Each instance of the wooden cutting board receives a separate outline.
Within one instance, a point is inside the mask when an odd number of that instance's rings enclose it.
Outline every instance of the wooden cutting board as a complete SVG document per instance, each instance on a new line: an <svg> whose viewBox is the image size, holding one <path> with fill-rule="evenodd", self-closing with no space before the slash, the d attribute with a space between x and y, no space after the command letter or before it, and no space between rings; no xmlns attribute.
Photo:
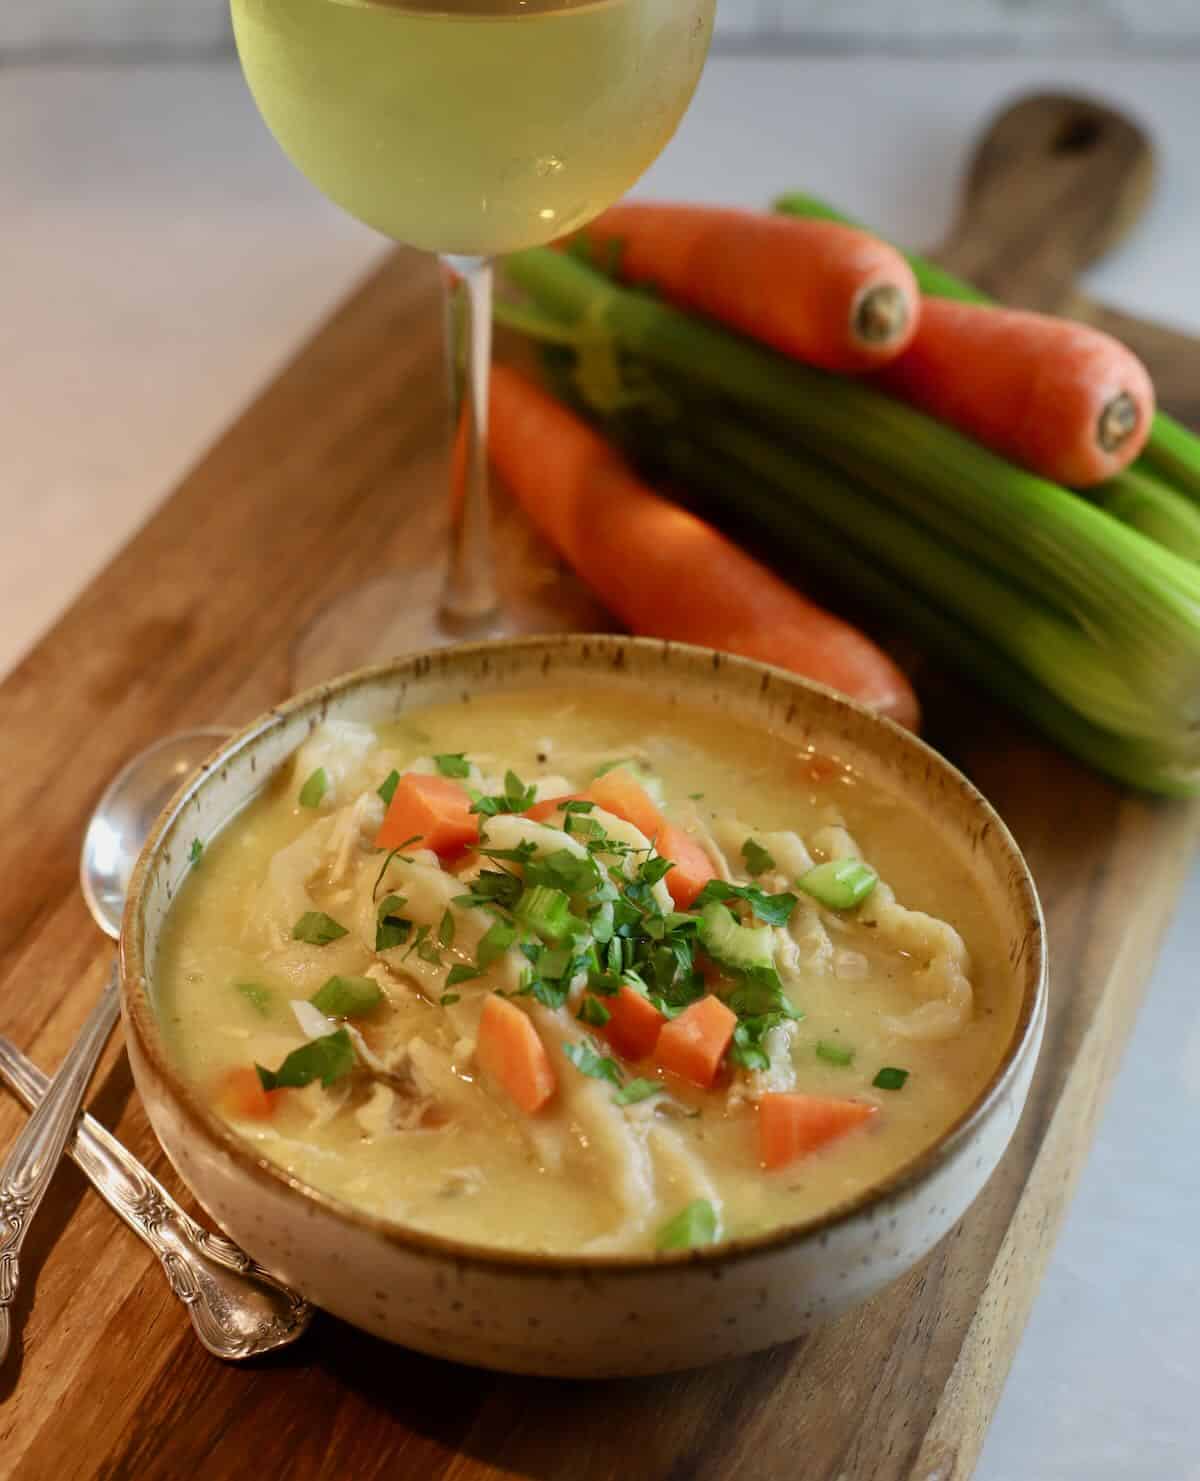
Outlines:
<svg viewBox="0 0 1200 1481"><path fill-rule="evenodd" d="M26 1246L19 1347L0 1377L0 1478L65 1481L75 1477L348 1478L725 1481L804 1477L806 1481L949 1481L969 1475L1194 845L1198 808L1137 798L1092 775L967 689L935 678L926 686L932 739L970 773L1011 824L1039 882L1049 923L1053 976L1048 1036L1031 1098L1009 1154L971 1213L916 1271L867 1306L807 1340L752 1358L655 1381L574 1384L493 1376L390 1348L324 1317L299 1348L252 1368L225 1367L202 1353L154 1261L66 1165ZM75 887L76 857L86 815L108 778L129 754L161 733L190 724L245 721L288 693L295 641L330 599L397 565L417 575L443 548L444 428L436 278L429 263L402 251L353 295L0 688L0 867L0 1027L49 1068L58 1063L101 985L109 959ZM1115 233L1113 210L1143 194L1149 150L1059 145L1013 158L998 131L980 154L965 215L944 255L1017 301L1069 304L1075 270ZM499 524L507 571L525 595L586 627L604 619L504 507ZM149 1133L119 1043L109 1047L89 1104L175 1191L180 1186ZM1200 386L1200 345L1162 330L1140 338L1162 387ZM0 1093L0 1145L12 1141L22 1114ZM1174 408L1200 418L1200 405L1180 395Z"/></svg>

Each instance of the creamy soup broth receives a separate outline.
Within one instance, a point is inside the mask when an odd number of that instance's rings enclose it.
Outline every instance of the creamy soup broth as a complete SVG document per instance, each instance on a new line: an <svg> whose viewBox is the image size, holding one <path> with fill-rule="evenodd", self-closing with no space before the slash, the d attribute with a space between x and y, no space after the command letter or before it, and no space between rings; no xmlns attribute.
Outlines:
<svg viewBox="0 0 1200 1481"><path fill-rule="evenodd" d="M204 847L169 914L155 966L159 1008L171 1050L185 1074L256 1150L294 1175L355 1207L441 1236L515 1249L564 1252L641 1250L743 1236L821 1214L902 1166L956 1120L995 1072L1013 1033L1019 1002L1006 942L959 860L940 846L923 816L836 763L726 718L601 690L585 695L547 690L414 711L376 731L336 722L317 730L265 791ZM798 1020L783 1019L763 1036L756 1066L723 1060L713 1086L703 1088L661 1068L654 1055L630 1064L608 1045L604 1026L579 1021L584 990L584 968L559 1009L520 992L532 969L518 944L509 947L478 977L447 987L451 967L469 970L495 917L462 899L481 867L521 875L521 863L456 854L444 862L415 846L390 861L374 844L386 810L377 790L392 773L433 774L460 752L471 774L445 779L486 796L502 796L508 771L543 798L582 793L606 764L660 795L662 813L700 845L716 874L797 902L782 927L770 927L777 979ZM554 1081L553 1094L533 1113L521 1109L479 1059L482 1004L497 988L535 1027ZM801 1094L872 1106L870 1119L781 1166L764 1168L758 1122L764 1096ZM253 1066L277 1072L291 1054L343 1026L351 1032L353 1065L326 1087L319 1081L265 1095ZM795 887L815 865L859 853L881 881L857 907L835 909ZM508 814L483 821L485 843L534 832L540 858L564 845L562 813L535 824ZM345 1020L310 1005L332 977L376 985L379 1003ZM649 857L644 836L601 808L574 814L621 834L631 852L601 863L634 871ZM409 922L406 941L379 951L380 901L401 897L390 918ZM299 920L325 915L346 932L324 944L294 938ZM729 998L737 970L720 972L696 949L707 987ZM618 1094L633 1081L657 1081L662 1091L623 1105ZM742 926L761 926L746 901L726 900ZM897 1090L874 1084L883 1069L908 1072Z"/></svg>

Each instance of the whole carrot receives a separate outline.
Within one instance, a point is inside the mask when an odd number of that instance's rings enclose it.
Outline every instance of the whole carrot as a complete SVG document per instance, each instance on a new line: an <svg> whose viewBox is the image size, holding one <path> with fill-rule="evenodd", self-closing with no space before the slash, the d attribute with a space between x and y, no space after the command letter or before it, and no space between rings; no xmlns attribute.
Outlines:
<svg viewBox="0 0 1200 1481"><path fill-rule="evenodd" d="M849 624L819 608L707 524L646 488L596 432L514 370L497 364L491 375L490 455L527 515L605 604L636 633L704 645L774 664L831 686L915 730L919 720L918 702L905 676L883 652Z"/></svg>
<svg viewBox="0 0 1200 1481"><path fill-rule="evenodd" d="M1146 443L1154 413L1154 390L1143 362L1111 336L1072 321L984 304L927 298L913 342L902 355L871 378L874 383L1045 478L1077 488L1090 487L1122 471Z"/></svg>
<svg viewBox="0 0 1200 1481"><path fill-rule="evenodd" d="M700 205L633 202L614 206L576 237L593 260L631 284L650 284L676 306L703 313L788 355L832 371L866 370L888 362L912 339L919 315L919 290L911 268L897 249L849 225Z"/></svg>

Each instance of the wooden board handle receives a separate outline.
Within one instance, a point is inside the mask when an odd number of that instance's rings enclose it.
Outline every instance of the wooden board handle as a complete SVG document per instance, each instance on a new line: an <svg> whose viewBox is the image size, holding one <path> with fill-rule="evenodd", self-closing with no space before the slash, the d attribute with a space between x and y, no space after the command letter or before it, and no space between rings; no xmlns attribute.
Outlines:
<svg viewBox="0 0 1200 1481"><path fill-rule="evenodd" d="M960 216L948 241L935 255L938 261L1002 301L1053 313L1069 302L1077 275L1119 241L1138 218L1150 193L1155 172L1152 141L1134 121L1092 100L1065 95L1037 94L1020 99L999 116L982 137L970 166Z"/></svg>

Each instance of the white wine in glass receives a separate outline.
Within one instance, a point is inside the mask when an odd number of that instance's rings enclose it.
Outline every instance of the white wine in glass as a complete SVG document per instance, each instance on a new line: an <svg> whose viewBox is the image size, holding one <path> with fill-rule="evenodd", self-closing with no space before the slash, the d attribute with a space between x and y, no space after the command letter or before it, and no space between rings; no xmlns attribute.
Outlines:
<svg viewBox="0 0 1200 1481"><path fill-rule="evenodd" d="M454 269L450 309L458 448L452 544L439 603L413 591L411 576L362 595L373 615L331 612L328 618L364 635L360 652L341 644L341 665L463 636L511 632L522 623L499 608L490 551L486 442L492 260L499 255L548 242L592 219L626 191L662 151L689 105L708 50L715 0L231 0L235 34L246 79L267 124L295 165L336 204L396 241L437 253Z"/></svg>

